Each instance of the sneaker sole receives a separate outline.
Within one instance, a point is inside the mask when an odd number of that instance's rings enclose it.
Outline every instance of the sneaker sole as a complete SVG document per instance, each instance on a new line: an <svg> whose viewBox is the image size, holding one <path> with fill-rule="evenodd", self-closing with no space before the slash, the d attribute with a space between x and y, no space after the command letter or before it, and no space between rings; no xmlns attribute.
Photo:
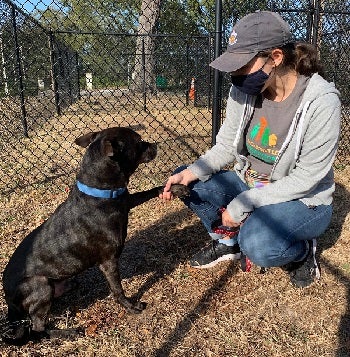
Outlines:
<svg viewBox="0 0 350 357"><path fill-rule="evenodd" d="M224 255L213 261L207 264L203 265L194 265L190 264L191 267L194 268L199 269L203 269L210 268L218 264L219 262L228 261L240 260L241 256L241 253L235 253L233 254L228 254Z"/></svg>

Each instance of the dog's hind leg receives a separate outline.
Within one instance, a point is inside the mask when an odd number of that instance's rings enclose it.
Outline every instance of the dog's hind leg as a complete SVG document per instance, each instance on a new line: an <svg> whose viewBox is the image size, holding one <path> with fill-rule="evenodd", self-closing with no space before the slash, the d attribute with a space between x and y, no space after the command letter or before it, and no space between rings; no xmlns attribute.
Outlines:
<svg viewBox="0 0 350 357"><path fill-rule="evenodd" d="M34 340L39 340L43 338L64 338L77 336L81 331L77 329L54 329L48 330L45 326L51 305L55 292L55 284L46 278L47 277L34 277L26 282L26 292L32 291L27 296L24 303L28 310L29 315L32 322L32 328L30 338Z"/></svg>
<svg viewBox="0 0 350 357"><path fill-rule="evenodd" d="M121 282L119 271L118 258L112 258L102 263L99 267L104 274L108 282L114 298L129 312L134 313L141 313L146 307L146 303L140 302L132 303L125 295L122 287Z"/></svg>
<svg viewBox="0 0 350 357"><path fill-rule="evenodd" d="M40 339L44 337L49 337L45 331L45 326L49 311L51 306L51 302L53 298L54 292L54 288L47 277L43 276L35 276L27 279L21 286L22 293L25 297L23 301L23 305L26 310L31 320L32 324L31 338L36 339Z"/></svg>
<svg viewBox="0 0 350 357"><path fill-rule="evenodd" d="M47 278L42 276L33 276L35 277L26 278L19 284L11 297L7 299L8 305L8 317L9 323L7 329L2 335L2 339L9 344L18 345L26 344L29 340L38 340L46 336L45 331L45 324L51 303L53 292L53 288L49 283Z"/></svg>
<svg viewBox="0 0 350 357"><path fill-rule="evenodd" d="M18 306L10 302L8 308L8 314L7 319L1 326L1 337L3 341L9 344L16 345L20 346L25 344L29 341L30 331L30 325L31 325L30 321L27 317L26 313L19 311Z"/></svg>

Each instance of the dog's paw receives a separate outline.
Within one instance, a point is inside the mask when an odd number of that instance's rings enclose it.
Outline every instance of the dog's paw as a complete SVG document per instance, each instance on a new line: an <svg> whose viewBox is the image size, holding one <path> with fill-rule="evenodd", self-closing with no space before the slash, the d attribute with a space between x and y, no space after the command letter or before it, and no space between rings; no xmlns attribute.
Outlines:
<svg viewBox="0 0 350 357"><path fill-rule="evenodd" d="M177 197L182 198L186 197L190 195L190 190L186 185L178 184L172 184L170 190L173 195Z"/></svg>

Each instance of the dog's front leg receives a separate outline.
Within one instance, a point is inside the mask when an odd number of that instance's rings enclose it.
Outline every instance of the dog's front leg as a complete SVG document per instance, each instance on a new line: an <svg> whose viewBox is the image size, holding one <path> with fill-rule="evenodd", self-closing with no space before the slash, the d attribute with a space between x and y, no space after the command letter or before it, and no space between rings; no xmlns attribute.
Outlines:
<svg viewBox="0 0 350 357"><path fill-rule="evenodd" d="M148 201L149 200L157 197L163 192L164 186L160 186L149 190L130 194L129 199L129 209L130 209ZM189 188L187 186L180 184L173 184L170 189L170 190L175 197L183 198L184 197L189 196L190 192Z"/></svg>
<svg viewBox="0 0 350 357"><path fill-rule="evenodd" d="M128 201L129 209L133 208L150 200L150 199L158 197L158 195L162 192L163 188L163 185L162 187L158 187L150 189L150 190L139 192L134 193L129 195Z"/></svg>
<svg viewBox="0 0 350 357"><path fill-rule="evenodd" d="M134 313L141 313L145 309L146 305L145 303L141 302L132 303L125 295L121 284L121 280L119 272L119 268L118 259L114 257L104 262L99 266L101 270L105 276L108 282L114 298L129 312Z"/></svg>

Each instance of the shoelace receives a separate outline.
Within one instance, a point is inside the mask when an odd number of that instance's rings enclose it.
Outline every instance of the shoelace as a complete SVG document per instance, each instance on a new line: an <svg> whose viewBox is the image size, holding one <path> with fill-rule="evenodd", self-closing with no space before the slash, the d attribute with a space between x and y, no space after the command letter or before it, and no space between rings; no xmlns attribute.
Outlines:
<svg viewBox="0 0 350 357"><path fill-rule="evenodd" d="M318 264L316 260L316 254L317 242L315 238L313 239L312 240L312 251L313 259L315 270L315 277L318 279L320 279L321 276L320 271Z"/></svg>

